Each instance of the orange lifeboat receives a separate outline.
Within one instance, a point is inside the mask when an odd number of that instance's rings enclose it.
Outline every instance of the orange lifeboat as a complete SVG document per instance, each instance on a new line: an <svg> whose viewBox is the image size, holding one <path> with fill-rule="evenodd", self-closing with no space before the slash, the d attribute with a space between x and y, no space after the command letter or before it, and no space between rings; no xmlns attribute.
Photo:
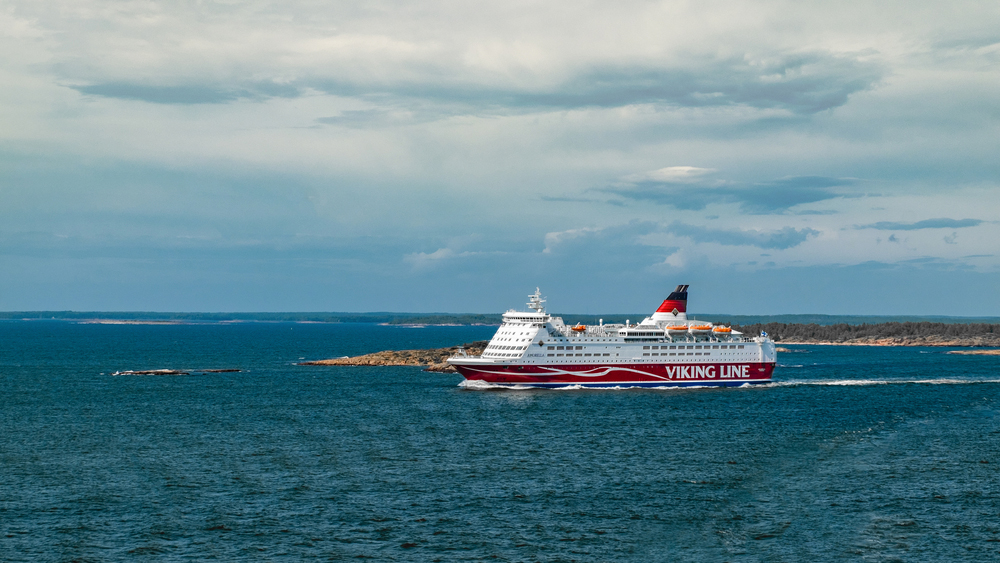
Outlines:
<svg viewBox="0 0 1000 563"><path fill-rule="evenodd" d="M587 329L586 325L578 324L578 325L571 327L571 330L578 332L582 332L586 330Z"/></svg>
<svg viewBox="0 0 1000 563"><path fill-rule="evenodd" d="M721 335L730 335L732 331L731 327L716 326L712 330L714 334Z"/></svg>
<svg viewBox="0 0 1000 563"><path fill-rule="evenodd" d="M689 331L693 334L703 334L708 333L712 331L712 325L693 325L689 327Z"/></svg>
<svg viewBox="0 0 1000 563"><path fill-rule="evenodd" d="M678 333L679 332L686 332L689 328L685 325L673 325L665 327L668 332Z"/></svg>

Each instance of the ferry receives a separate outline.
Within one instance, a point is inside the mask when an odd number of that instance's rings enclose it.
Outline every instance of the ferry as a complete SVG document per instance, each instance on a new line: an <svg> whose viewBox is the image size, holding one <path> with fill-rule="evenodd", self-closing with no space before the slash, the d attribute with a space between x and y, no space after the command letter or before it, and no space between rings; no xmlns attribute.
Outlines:
<svg viewBox="0 0 1000 563"><path fill-rule="evenodd" d="M462 349L447 361L466 379L504 387L603 387L620 388L643 387L739 386L770 382L776 361L775 344L765 333L750 337L729 327L687 318L687 285L678 285L652 315L637 323L585 325L578 323L569 327L561 318L546 314L540 290L529 296L528 311L510 310L503 314L502 324L480 356L472 356Z"/></svg>

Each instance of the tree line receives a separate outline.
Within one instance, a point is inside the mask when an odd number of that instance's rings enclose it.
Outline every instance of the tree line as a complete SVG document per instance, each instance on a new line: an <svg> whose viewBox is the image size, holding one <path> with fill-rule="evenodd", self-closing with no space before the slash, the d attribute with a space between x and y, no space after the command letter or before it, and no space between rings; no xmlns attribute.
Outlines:
<svg viewBox="0 0 1000 563"><path fill-rule="evenodd" d="M830 325L782 323L758 323L743 325L734 325L734 329L749 335L765 332L775 341L826 342L845 342L855 340L894 338L905 338L924 339L928 338L1000 340L1000 324L974 323L961 324L934 322L885 322L887 323L837 324Z"/></svg>

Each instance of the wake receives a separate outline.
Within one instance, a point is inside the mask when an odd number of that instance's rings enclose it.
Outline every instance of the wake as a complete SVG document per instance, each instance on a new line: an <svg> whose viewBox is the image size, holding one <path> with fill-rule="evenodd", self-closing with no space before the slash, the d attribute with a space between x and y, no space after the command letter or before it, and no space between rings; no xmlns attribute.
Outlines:
<svg viewBox="0 0 1000 563"><path fill-rule="evenodd" d="M749 388L760 389L805 386L868 386L891 385L957 385L1000 384L1000 378L987 379L981 378L969 379L942 378L938 379L925 378L921 379L830 379L808 380L785 380L754 384L747 384L727 388L732 389L744 389ZM628 386L593 387L582 385L570 385L552 388L542 388L526 385L493 384L479 380L464 380L457 385L462 388L472 390L535 390L544 389L550 391L598 390L602 391L639 389L648 391L655 390L685 391L699 389L720 389L725 388L717 385L695 385L685 386L667 385L652 387Z"/></svg>
<svg viewBox="0 0 1000 563"><path fill-rule="evenodd" d="M993 384L1000 383L1000 379L960 379L948 378L934 379L927 378L923 379L852 379L830 380L794 380L774 381L770 383L758 385L757 387L783 387L806 386L865 386L888 385L959 385L982 384Z"/></svg>

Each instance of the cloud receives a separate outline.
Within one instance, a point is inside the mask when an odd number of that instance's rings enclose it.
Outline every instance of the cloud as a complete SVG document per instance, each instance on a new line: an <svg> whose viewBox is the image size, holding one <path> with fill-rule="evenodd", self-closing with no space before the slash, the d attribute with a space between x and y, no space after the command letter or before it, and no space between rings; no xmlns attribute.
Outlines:
<svg viewBox="0 0 1000 563"><path fill-rule="evenodd" d="M129 82L106 82L101 83L71 87L83 94L160 104L178 104L182 105L199 104L218 104L227 103L243 99L260 100L272 97L295 97L300 93L295 87L270 83L260 83L247 86L219 87L208 84L180 85L153 85Z"/></svg>
<svg viewBox="0 0 1000 563"><path fill-rule="evenodd" d="M641 237L660 231L660 227L656 222L635 220L626 224L597 228L582 228L547 233L544 239L545 245L542 254L557 264L602 264L609 266L633 269L647 267L661 261L677 249L645 244Z"/></svg>
<svg viewBox="0 0 1000 563"><path fill-rule="evenodd" d="M623 178L623 181L633 183L651 182L672 183L690 183L707 174L715 171L713 169L701 168L690 166L671 166L643 173L630 175Z"/></svg>
<svg viewBox="0 0 1000 563"><path fill-rule="evenodd" d="M846 196L833 188L854 185L856 180L849 178L835 178L819 176L797 176L779 179L768 182L742 185L730 184L711 186L701 185L694 182L683 183L656 181L640 181L624 186L605 188L604 191L637 201L649 201L685 210L702 210L710 204L727 203L736 203L745 214L770 214L783 213L796 206Z"/></svg>
<svg viewBox="0 0 1000 563"><path fill-rule="evenodd" d="M418 116L408 111L397 111L385 109L365 109L363 110L343 110L338 115L316 118L316 122L325 125L332 125L355 129L362 129L378 127L389 127L414 124L431 120L437 117L429 115Z"/></svg>
<svg viewBox="0 0 1000 563"><path fill-rule="evenodd" d="M978 226L984 222L982 220L974 219L963 219L959 220L947 218L936 218L923 220L911 223L891 222L884 221L866 225L860 225L855 227L859 229L898 230L912 230L946 228L950 229L970 227Z"/></svg>
<svg viewBox="0 0 1000 563"><path fill-rule="evenodd" d="M758 108L780 108L798 114L815 113L843 105L851 94L870 88L881 80L882 70L875 65L856 57L818 52L803 53L775 53L762 60L748 56L723 58L701 58L684 67L627 66L597 67L586 70L559 85L558 89L547 92L514 96L515 103L565 107L615 107L648 103L690 107L741 105Z"/></svg>
<svg viewBox="0 0 1000 563"><path fill-rule="evenodd" d="M686 237L698 243L712 242L729 246L753 246L761 248L784 250L799 245L810 237L818 235L818 231L809 228L799 229L788 227L775 231L743 230L721 230L686 224L679 222L675 222L666 227L665 231L676 235Z"/></svg>
<svg viewBox="0 0 1000 563"><path fill-rule="evenodd" d="M386 106L409 108L435 106L443 114L502 114L588 108L615 108L640 105L698 108L734 106L777 110L803 116L842 106L852 94L872 88L881 81L884 70L864 56L815 50L802 52L775 47L756 46L754 52L734 48L735 54L665 54L659 57L636 57L629 53L551 52L544 63L519 67L516 79L489 67L496 63L469 60L467 51L478 48L478 38L454 37L445 42L422 39L399 40L378 34L341 33L323 37L309 37L308 33L279 53L256 43L244 54L231 53L222 39L197 38L205 51L204 58L193 63L184 48L169 42L153 46L144 38L129 57L117 52L95 52L84 62L78 53L68 53L54 66L62 79L80 84L72 88L89 95L162 104L230 103L240 99L263 100L274 97L296 97L308 92L321 92L340 97L365 99ZM136 60L149 59L151 67L136 68ZM289 41L275 30L274 41ZM97 62L107 59L121 64Z"/></svg>
<svg viewBox="0 0 1000 563"><path fill-rule="evenodd" d="M403 261L410 264L414 269L421 270L433 268L439 265L453 260L475 256L482 253L466 251L462 252L457 252L453 249L444 247L430 253L418 252L407 254L403 257Z"/></svg>

